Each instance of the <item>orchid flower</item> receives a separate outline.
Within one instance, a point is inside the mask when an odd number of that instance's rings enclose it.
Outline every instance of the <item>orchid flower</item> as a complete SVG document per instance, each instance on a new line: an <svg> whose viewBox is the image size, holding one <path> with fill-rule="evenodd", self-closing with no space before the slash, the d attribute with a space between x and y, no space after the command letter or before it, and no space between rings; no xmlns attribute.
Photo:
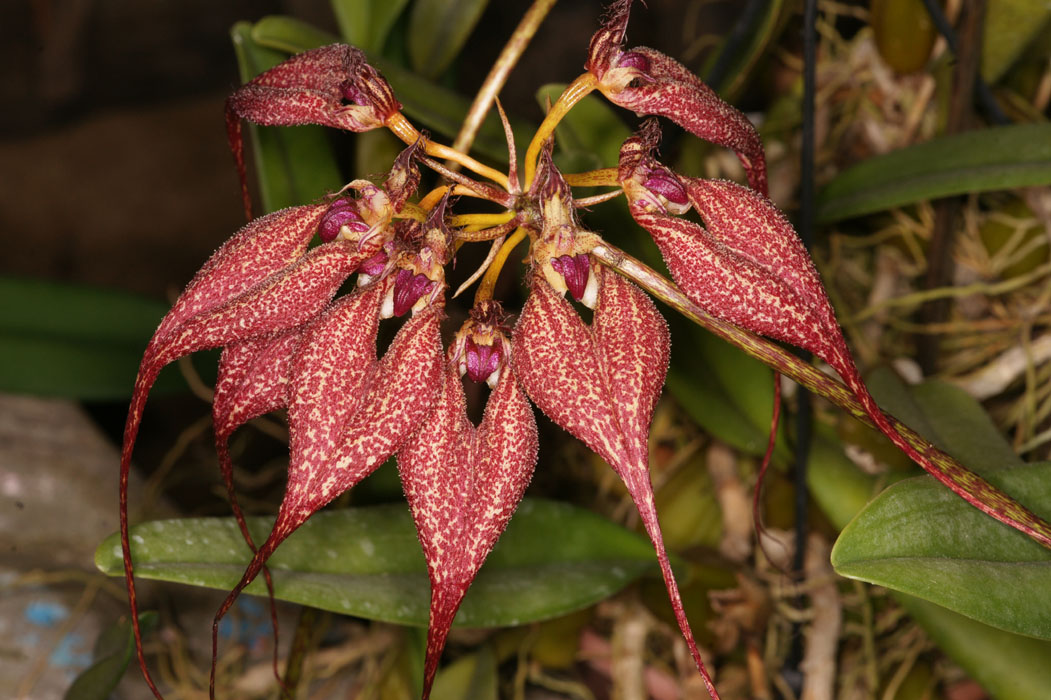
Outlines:
<svg viewBox="0 0 1051 700"><path fill-rule="evenodd" d="M648 292L804 383L813 369L762 337L806 348L833 367L847 385L825 384L825 395L840 405L861 412L925 469L981 510L1051 546L1051 526L934 448L920 444L879 409L861 380L817 271L785 217L766 198L766 172L761 140L745 116L719 98L681 64L649 48L623 49L631 0L616 0L589 47L586 71L553 106L526 151L522 182L509 123L502 114L511 165L506 175L430 138L408 123L388 83L353 46L332 45L299 54L248 82L227 101L227 127L249 215L251 208L245 183L241 119L264 125L317 124L356 132L385 127L407 143L382 184L359 178L321 200L253 219L209 259L166 315L144 351L126 422L120 473L121 544L139 662L151 690L161 697L148 672L142 648L128 520L127 485L134 444L150 388L164 365L200 349L223 347L213 406L216 450L233 511L253 557L214 617L211 694L214 698L218 623L245 587L263 572L273 596L266 562L279 545L316 513L394 456L426 561L431 595L423 696L428 698L450 627L469 587L522 499L537 461L537 429L531 403L606 461L624 483L650 539L680 631L711 697L719 697L690 627L657 519L649 461L650 422L665 381L670 351L669 329ZM752 186L683 176L656 160L660 126L650 119L622 146L616 169L563 176L552 159L554 125L585 93L597 89L610 101L637 113L668 118L698 137L737 152ZM287 408L290 442L287 486L272 527L263 543L254 543L236 499L228 441L247 420L279 408ZM623 193L634 221L651 234L675 280L666 280L582 225L576 210ZM445 272L462 245L489 241L490 253L468 284L481 279L469 317L444 346L441 327L448 299ZM527 300L514 326L493 293L510 254L527 239ZM468 420L464 378L491 388L480 425ZM613 193L575 200L570 183L615 185ZM445 183L418 197L421 163L445 178ZM383 323L401 323L389 348L378 357L376 337ZM456 214L453 207L478 198L505 210ZM591 323L584 322L573 302L594 309ZM430 157L452 160L466 172L456 171ZM692 209L703 223L682 217Z"/></svg>

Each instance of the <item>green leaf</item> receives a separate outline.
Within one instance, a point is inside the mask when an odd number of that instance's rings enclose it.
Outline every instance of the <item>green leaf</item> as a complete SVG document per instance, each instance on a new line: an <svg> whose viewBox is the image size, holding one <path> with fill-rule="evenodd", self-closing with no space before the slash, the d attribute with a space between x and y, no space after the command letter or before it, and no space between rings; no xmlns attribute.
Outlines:
<svg viewBox="0 0 1051 700"><path fill-rule="evenodd" d="M993 628L937 605L893 590L895 597L946 653L999 700L1028 700L1042 696L1051 684L1051 667L1045 660L1051 656L1051 643ZM843 455L842 446L838 446L819 430L808 467L808 483L815 498L837 527L843 527L861 508L872 494L878 479L862 472ZM950 414L926 416L925 420L952 421ZM914 405L922 412L925 408L925 398L920 398ZM922 476L918 481L931 481ZM896 407L891 413L899 414Z"/></svg>
<svg viewBox="0 0 1051 700"><path fill-rule="evenodd" d="M842 173L819 193L817 217L820 224L872 213L929 199L979 191L1007 189L1051 183L1051 123L996 127L945 136L866 160Z"/></svg>
<svg viewBox="0 0 1051 700"><path fill-rule="evenodd" d="M654 565L653 551L646 540L590 512L563 503L525 499L466 596L455 623L463 627L487 627L513 625L554 617L592 604L621 589ZM317 513L285 542L269 561L277 598L350 615L410 625L426 625L428 617L429 587L424 560L408 509L402 504ZM198 518L145 523L132 528L132 553L137 576L228 590L237 583L251 556L233 519ZM96 550L96 566L109 575L124 574L118 535L111 535ZM249 523L256 541L264 540L272 520L253 517ZM257 580L246 590L264 596L265 587Z"/></svg>
<svg viewBox="0 0 1051 700"><path fill-rule="evenodd" d="M483 646L478 653L462 656L453 663L441 669L436 676L431 696L448 700L498 700L498 681L496 659L489 646Z"/></svg>
<svg viewBox="0 0 1051 700"><path fill-rule="evenodd" d="M835 527L842 530L876 493L877 478L862 471L844 454L844 445L819 425L811 445L807 469L807 483L810 494Z"/></svg>
<svg viewBox="0 0 1051 700"><path fill-rule="evenodd" d="M331 5L342 35L347 42L366 52L380 54L392 27L409 0L332 0Z"/></svg>
<svg viewBox="0 0 1051 700"><path fill-rule="evenodd" d="M1040 32L1051 16L1051 7L1046 0L990 0L985 14L982 37L981 68L982 77L988 82L993 83L999 80Z"/></svg>
<svg viewBox="0 0 1051 700"><path fill-rule="evenodd" d="M556 128L556 144L559 150L573 158L580 160L580 156L585 154L593 159L589 169L616 167L619 157L619 150L624 141L631 136L631 131L605 100L590 94L580 101L562 120ZM548 104L554 104L565 89L566 84L547 84L540 88L535 95L542 109L546 109Z"/></svg>
<svg viewBox="0 0 1051 700"><path fill-rule="evenodd" d="M417 0L411 12L408 30L408 42L411 65L415 72L427 78L435 78L442 74L458 54L487 6L489 0Z"/></svg>
<svg viewBox="0 0 1051 700"><path fill-rule="evenodd" d="M314 200L329 192L337 190L343 183L325 130L320 126L265 127L249 124L257 175L259 180L263 209L268 212ZM242 81L246 81L287 58L285 53L260 45L253 36L253 26L246 22L239 22L231 29L231 36L237 57ZM307 41L310 35L300 26L302 31L299 40Z"/></svg>
<svg viewBox="0 0 1051 700"><path fill-rule="evenodd" d="M702 72L703 79L726 100L733 103L741 93L760 59L767 54L767 50L785 24L790 11L784 0L771 0L762 4L761 9L755 13L747 27L739 28L744 32L743 36L730 36ZM713 76L711 72L715 65L722 62L728 64L725 70L721 70L721 75ZM740 31L736 26L733 31L734 35ZM711 78L718 78L718 83L713 82ZM728 50L731 54L723 57Z"/></svg>
<svg viewBox="0 0 1051 700"><path fill-rule="evenodd" d="M251 26L250 36L253 42L259 47L290 55L338 42L338 37L301 20L282 15L269 15L262 18ZM247 79L242 72L242 80Z"/></svg>
<svg viewBox="0 0 1051 700"><path fill-rule="evenodd" d="M1012 632L1051 640L1051 552L1017 531L989 518L926 475L898 483L881 492L842 532L832 552L832 563L839 574L896 589L938 604L989 625ZM989 480L1045 518L1051 514L1051 462L991 472Z"/></svg>
<svg viewBox="0 0 1051 700"><path fill-rule="evenodd" d="M770 431L774 397L773 374L765 365L711 334L691 326L688 342L673 343L673 355L668 375L667 385L681 405L700 426L719 439L752 455L762 455L766 449ZM790 456L784 439L779 436L774 455L775 459L785 463ZM782 423L778 433L784 433Z"/></svg>
<svg viewBox="0 0 1051 700"><path fill-rule="evenodd" d="M1051 684L1051 643L998 630L914 597L898 594L897 599L909 613L944 651L997 700L1031 700L1046 697Z"/></svg>
<svg viewBox="0 0 1051 700"><path fill-rule="evenodd" d="M0 298L7 300L0 308L0 391L93 400L124 399L130 395L143 350L169 307L166 303L125 293L85 286L0 276ZM176 370L162 373L156 386L156 391L183 391L187 387Z"/></svg>
<svg viewBox="0 0 1051 700"><path fill-rule="evenodd" d="M104 631L97 640L93 655L94 663L78 675L64 695L64 700L107 700L111 695L123 676L135 652L135 643L134 634L130 620L122 620ZM159 618L155 612L145 612L139 615L140 630L144 638L156 628Z"/></svg>
<svg viewBox="0 0 1051 700"><path fill-rule="evenodd" d="M948 453L970 469L981 474L1006 467L1020 465L1024 462L1015 452L980 404L963 390L947 383L933 380L914 386L907 386L889 370L878 370L867 376L867 384L881 407L918 432L940 449Z"/></svg>

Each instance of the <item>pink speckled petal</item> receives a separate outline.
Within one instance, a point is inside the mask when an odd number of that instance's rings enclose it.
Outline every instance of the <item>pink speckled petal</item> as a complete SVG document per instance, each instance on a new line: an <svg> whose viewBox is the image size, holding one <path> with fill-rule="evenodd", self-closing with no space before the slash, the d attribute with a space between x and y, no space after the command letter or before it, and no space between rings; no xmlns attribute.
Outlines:
<svg viewBox="0 0 1051 700"><path fill-rule="evenodd" d="M682 64L655 50L638 46L633 52L646 57L650 62L649 74L655 81L635 87L626 87L615 95L608 96L612 102L640 114L664 116L701 139L735 150L744 167L751 185L758 193L767 194L767 180L764 150L759 134L744 114L724 101Z"/></svg>
<svg viewBox="0 0 1051 700"><path fill-rule="evenodd" d="M292 356L300 342L302 328L294 328L274 335L256 338L227 346L220 357L219 370L213 401L213 420L216 450L221 474L233 514L245 541L254 554L257 550L237 498L229 449L229 437L237 428L253 418L287 405L288 397L288 380ZM264 566L263 573L269 598L274 640L274 676L280 679L278 667L278 619L272 579L269 570Z"/></svg>
<svg viewBox="0 0 1051 700"><path fill-rule="evenodd" d="M436 409L398 455L399 470L428 565L432 591L423 698L427 699L449 629L465 593L513 514L531 478L537 455L537 433L533 412L510 370L503 373L488 401L481 425L477 429L468 421L460 375L453 363L449 363Z"/></svg>
<svg viewBox="0 0 1051 700"><path fill-rule="evenodd" d="M254 418L287 405L289 380L292 356L300 344L302 328L294 328L274 335L251 339L227 346L222 352L212 407L216 449L219 460L219 466L233 511L246 541L254 552L255 546L245 524L235 493L228 444L229 438L237 428Z"/></svg>
<svg viewBox="0 0 1051 700"><path fill-rule="evenodd" d="M356 293L339 299L304 332L304 340L292 363L292 383L289 408L290 448L290 489L295 487L294 476L298 479L325 471L327 459L343 440L343 432L350 417L360 408L369 384L379 368L375 348L380 306L389 280L383 280Z"/></svg>
<svg viewBox="0 0 1051 700"><path fill-rule="evenodd" d="M302 257L326 209L326 205L307 205L280 210L259 218L246 225L218 249L197 273L162 321L150 342L148 354L175 329L193 317L216 308L244 293L260 282Z"/></svg>
<svg viewBox="0 0 1051 700"><path fill-rule="evenodd" d="M712 697L718 697L699 653L685 613L663 541L650 483L647 442L650 419L664 382L670 351L668 328L651 300L641 291L609 270L603 270L593 324L588 329L572 307L543 280L534 275L532 291L515 329L512 345L513 367L528 395L543 412L609 462L627 486L654 546L678 624Z"/></svg>
<svg viewBox="0 0 1051 700"><path fill-rule="evenodd" d="M349 402L334 408L346 417L336 433L326 411L307 403L303 405L305 423L296 432L307 431L316 426L322 432L319 438L302 437L301 448L294 447L286 491L278 515L267 539L259 548L239 582L217 612L213 626L213 650L217 644L218 623L242 591L258 574L277 546L316 512L371 473L406 442L433 408L442 380L442 348L439 330L440 309L429 307L407 320L382 359L372 367L358 392L361 396L326 399L325 407L331 409L333 400ZM358 374L349 368L342 376L348 380ZM321 387L312 383L309 392L322 391Z"/></svg>
<svg viewBox="0 0 1051 700"><path fill-rule="evenodd" d="M127 488L134 445L150 389L164 365L193 352L271 334L294 327L317 314L361 261L376 252L371 249L359 251L351 244L335 243L319 247L304 256L303 252L326 207L320 206L288 208L250 223L212 256L188 287L158 328L146 349L134 385L122 442L120 474L120 530L126 569L125 579L133 612L136 604L128 533Z"/></svg>

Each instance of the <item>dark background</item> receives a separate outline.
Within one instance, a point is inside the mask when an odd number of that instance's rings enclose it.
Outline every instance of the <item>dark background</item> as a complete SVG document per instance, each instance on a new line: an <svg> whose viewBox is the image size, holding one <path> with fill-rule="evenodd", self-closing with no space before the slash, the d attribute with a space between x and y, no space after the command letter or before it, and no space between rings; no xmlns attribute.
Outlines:
<svg viewBox="0 0 1051 700"><path fill-rule="evenodd" d="M243 223L237 181L223 131L223 100L238 84L236 64L228 33L232 23L278 13L293 15L336 33L328 0L248 1L162 0L26 0L0 3L0 199L0 272L118 288L161 298L181 290L208 255ZM532 95L544 82L568 82L582 71L589 36L597 27L604 3L593 0L562 0L548 18L500 97L512 112L539 122L541 114ZM656 47L678 56L695 36L718 31L721 23L709 13L733 11L732 3L709 4L698 14L699 3L686 0L650 0L648 8L639 3L634 12L628 42ZM454 80L462 95L471 96L529 3L524 0L498 0L490 3L455 68Z"/></svg>

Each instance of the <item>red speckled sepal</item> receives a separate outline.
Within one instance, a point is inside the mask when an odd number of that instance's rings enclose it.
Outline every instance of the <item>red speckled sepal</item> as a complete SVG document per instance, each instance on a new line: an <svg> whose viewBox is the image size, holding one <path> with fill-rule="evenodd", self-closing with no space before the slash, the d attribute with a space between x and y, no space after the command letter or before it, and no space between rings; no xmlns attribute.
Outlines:
<svg viewBox="0 0 1051 700"><path fill-rule="evenodd" d="M653 49L640 47L627 51L622 49L631 5L628 0L615 3L610 7L605 25L592 37L586 69L598 79L598 87L611 102L642 115L656 115L668 118L697 137L734 150L744 166L751 186L764 195L767 191L767 176L762 142L755 128L744 114L724 101L691 71L677 61Z"/></svg>
<svg viewBox="0 0 1051 700"><path fill-rule="evenodd" d="M357 132L363 132L380 126L401 107L386 80L366 62L364 53L349 45L333 44L296 55L253 78L228 98L226 105L226 122L228 139L241 178L246 214L250 217L251 208L247 190L241 126L241 118L265 126L285 126L315 124Z"/></svg>
<svg viewBox="0 0 1051 700"><path fill-rule="evenodd" d="M509 368L505 368L489 399L482 422L477 428L468 421L460 375L455 363L449 361L437 407L418 432L398 454L399 470L427 561L432 591L423 698L427 699L445 641L460 604L474 578L514 512L532 475L537 455L537 432L533 412Z"/></svg>
<svg viewBox="0 0 1051 700"><path fill-rule="evenodd" d="M305 339L293 364L293 385L289 412L297 414L286 493L269 536L259 548L238 583L217 612L213 629L213 673L218 623L242 591L255 578L276 548L314 513L367 476L405 443L433 408L441 382L443 352L439 333L440 307L430 307L410 318L402 327L381 361L363 362L373 351L356 336L359 330L355 322L371 323L381 297L380 290L371 290L338 303L308 331L318 346L312 348ZM341 338L354 346L354 350L339 346ZM308 397L319 398L319 403L307 404ZM349 353L350 359L339 358L340 351ZM325 365L330 361L338 364L338 368ZM339 379L328 378L330 372Z"/></svg>
<svg viewBox="0 0 1051 700"><path fill-rule="evenodd" d="M574 309L541 278L534 274L531 293L514 332L512 343L513 366L527 394L542 411L609 462L627 486L655 548L675 615L696 663L713 696L718 698L702 661L687 620L663 542L649 476L647 440L652 413L663 385L669 359L670 340L666 324L651 300L642 291L608 270L603 270L593 324L588 328Z"/></svg>

